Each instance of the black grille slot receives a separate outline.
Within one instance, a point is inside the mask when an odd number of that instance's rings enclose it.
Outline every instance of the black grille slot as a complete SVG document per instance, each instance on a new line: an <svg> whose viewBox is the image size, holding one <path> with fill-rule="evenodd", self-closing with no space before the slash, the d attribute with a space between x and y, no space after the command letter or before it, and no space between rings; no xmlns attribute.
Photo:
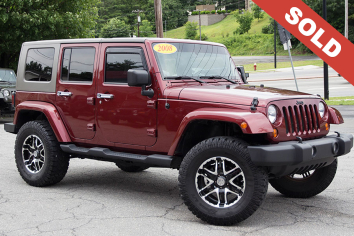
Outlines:
<svg viewBox="0 0 354 236"><path fill-rule="evenodd" d="M291 106L288 107L290 120L292 133L296 132L295 131L295 127L294 114Z"/></svg>
<svg viewBox="0 0 354 236"><path fill-rule="evenodd" d="M286 128L286 133L288 134L290 129L289 128L289 124L288 119L289 119L287 111L285 107L283 107L283 111L285 124Z"/></svg>

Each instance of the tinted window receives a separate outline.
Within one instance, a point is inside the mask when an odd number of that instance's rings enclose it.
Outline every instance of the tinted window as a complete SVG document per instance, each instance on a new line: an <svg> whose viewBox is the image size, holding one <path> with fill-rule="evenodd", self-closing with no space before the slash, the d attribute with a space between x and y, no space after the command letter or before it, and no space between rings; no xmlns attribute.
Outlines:
<svg viewBox="0 0 354 236"><path fill-rule="evenodd" d="M108 53L106 54L105 77L105 82L110 83L127 83L127 71L130 69L135 69L144 70L144 63L143 63L141 54L133 53Z"/></svg>
<svg viewBox="0 0 354 236"><path fill-rule="evenodd" d="M54 48L40 48L38 49L29 49L27 54L26 63L25 80L30 81L51 81L53 63L54 57L54 52L55 52Z"/></svg>
<svg viewBox="0 0 354 236"><path fill-rule="evenodd" d="M66 81L87 82L91 82L93 78L94 63L95 53L95 48L66 48L64 51L63 56L61 80Z"/></svg>

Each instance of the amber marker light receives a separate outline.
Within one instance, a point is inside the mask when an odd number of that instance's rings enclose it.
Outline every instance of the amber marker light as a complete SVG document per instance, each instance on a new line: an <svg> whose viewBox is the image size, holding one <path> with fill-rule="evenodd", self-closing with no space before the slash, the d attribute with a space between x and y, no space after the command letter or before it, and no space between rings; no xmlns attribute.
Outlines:
<svg viewBox="0 0 354 236"><path fill-rule="evenodd" d="M248 128L246 127L248 126L246 122L242 122L241 124L241 128L244 129Z"/></svg>
<svg viewBox="0 0 354 236"><path fill-rule="evenodd" d="M325 125L326 131L330 130L329 129L329 126L327 122Z"/></svg>
<svg viewBox="0 0 354 236"><path fill-rule="evenodd" d="M273 129L273 136L275 139L278 135L278 130L277 129Z"/></svg>

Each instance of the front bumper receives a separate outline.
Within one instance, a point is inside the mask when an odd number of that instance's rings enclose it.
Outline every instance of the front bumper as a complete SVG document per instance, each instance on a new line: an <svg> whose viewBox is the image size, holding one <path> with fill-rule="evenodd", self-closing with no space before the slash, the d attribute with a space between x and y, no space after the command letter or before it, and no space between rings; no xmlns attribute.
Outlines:
<svg viewBox="0 0 354 236"><path fill-rule="evenodd" d="M332 135L317 139L304 141L301 143L297 141L282 142L282 143L270 145L250 146L248 148L252 162L258 166L266 166L272 176L279 177L296 173L303 173L309 170L319 168L330 164L334 161L336 157L349 153L353 145L353 135L349 134L342 134L338 135Z"/></svg>

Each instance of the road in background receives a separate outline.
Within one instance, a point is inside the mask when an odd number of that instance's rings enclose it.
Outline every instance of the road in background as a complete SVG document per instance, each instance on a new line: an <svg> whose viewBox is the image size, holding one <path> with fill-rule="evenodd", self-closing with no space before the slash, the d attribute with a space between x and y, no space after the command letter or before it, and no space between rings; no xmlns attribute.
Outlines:
<svg viewBox="0 0 354 236"><path fill-rule="evenodd" d="M236 64L237 65L242 65L258 63L274 63L274 56L234 56L232 58ZM321 60L318 56L314 55L312 56L292 56L293 60L293 61L297 61L316 60ZM289 56L277 56L277 62L289 62L290 64L290 60Z"/></svg>
<svg viewBox="0 0 354 236"><path fill-rule="evenodd" d="M43 188L37 188L27 185L21 178L16 168L13 149L16 136L3 131L3 122L0 122L0 158L1 162L0 181L0 235L12 236L25 235L108 235L213 235L224 236L271 235L275 236L292 235L312 236L317 235L353 235L354 223L354 190L353 186L354 172L354 151L345 156L339 157L339 165L336 177L328 189L321 194L309 199L300 199L286 198L270 187L263 205L247 220L237 225L228 227L221 227L209 225L196 218L187 208L179 197L178 184L178 171L174 170L158 168L151 168L140 173L126 173L120 170L112 163L89 160L71 159L69 170L63 181L57 185ZM342 125L331 125L331 131L348 132L354 133L354 106L336 106L342 113L346 123Z"/></svg>
<svg viewBox="0 0 354 236"><path fill-rule="evenodd" d="M292 70L291 68L284 68L282 69L277 69L276 71L253 73L251 73L248 79L249 83L253 85L258 85L263 84L268 87L273 87L291 90L296 90L296 88ZM295 70L299 91L312 94L320 94L323 98L324 96L323 68L315 66L307 66L303 67L296 67ZM342 77L338 76L337 72L331 68L329 68L329 96L332 97L350 96L354 96L354 86Z"/></svg>

